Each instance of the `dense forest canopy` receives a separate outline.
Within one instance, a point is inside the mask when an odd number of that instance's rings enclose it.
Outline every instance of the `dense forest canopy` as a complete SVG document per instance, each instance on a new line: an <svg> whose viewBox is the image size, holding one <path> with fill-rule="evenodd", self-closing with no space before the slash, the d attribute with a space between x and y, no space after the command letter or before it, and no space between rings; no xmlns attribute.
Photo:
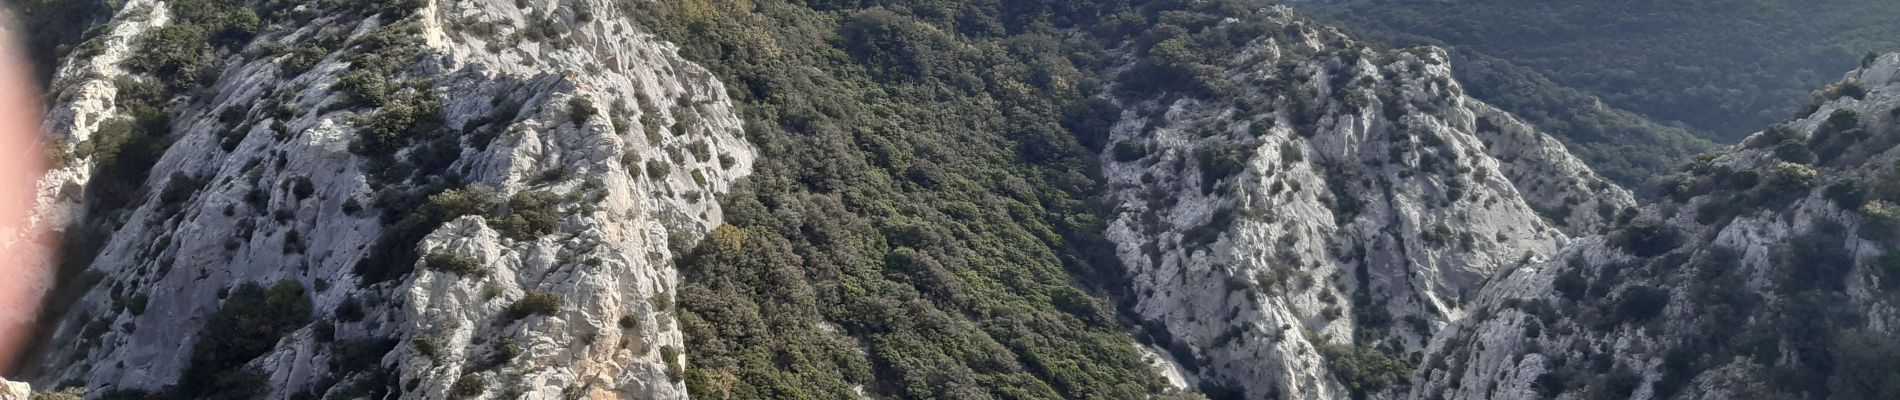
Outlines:
<svg viewBox="0 0 1900 400"><path fill-rule="evenodd" d="M1086 98L1102 89L1104 52L1087 41L1064 40L1065 28L1131 7L1113 2L967 4L947 1L809 2L698 0L639 4L643 27L681 44L682 54L713 69L746 108L747 134L763 151L755 177L722 201L729 219L681 263L680 316L692 365L683 375L690 392L698 398L848 398L858 389L899 398L1138 398L1165 391L1167 385L1141 360L1107 297L1076 289L1114 281L1114 259L1100 252L1102 223L1090 198L1099 188L1093 152L1076 137L1102 136L1100 123L1088 123Z"/></svg>

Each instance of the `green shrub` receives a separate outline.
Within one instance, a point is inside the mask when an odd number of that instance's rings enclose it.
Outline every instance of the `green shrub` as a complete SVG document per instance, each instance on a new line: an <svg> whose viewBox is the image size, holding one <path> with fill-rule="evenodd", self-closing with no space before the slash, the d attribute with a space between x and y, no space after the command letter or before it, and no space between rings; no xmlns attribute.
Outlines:
<svg viewBox="0 0 1900 400"><path fill-rule="evenodd" d="M486 390L486 380L481 376L471 373L465 373L458 378L452 385L449 392L450 398L475 398L481 396Z"/></svg>
<svg viewBox="0 0 1900 400"><path fill-rule="evenodd" d="M1614 318L1618 323L1629 322L1642 322L1658 316L1669 303L1670 295L1669 291L1641 285L1628 288L1619 296L1616 305Z"/></svg>
<svg viewBox="0 0 1900 400"><path fill-rule="evenodd" d="M26 400L84 400L85 389L77 387L68 387L58 391L48 392L35 392Z"/></svg>
<svg viewBox="0 0 1900 400"><path fill-rule="evenodd" d="M209 44L223 49L238 46L250 41L261 24L261 19L255 11L240 1L232 0L178 0L171 4L175 25L186 25L198 27L209 33Z"/></svg>
<svg viewBox="0 0 1900 400"><path fill-rule="evenodd" d="M167 180L164 189L160 192L159 199L162 205L174 209L197 193L210 182L208 178L199 178L188 175L180 171L173 171Z"/></svg>
<svg viewBox="0 0 1900 400"><path fill-rule="evenodd" d="M1896 237L1896 233L1900 233L1900 207L1883 200L1874 200L1864 204L1859 211L1862 216L1862 224L1859 230L1859 235L1863 238L1875 241L1890 241Z"/></svg>
<svg viewBox="0 0 1900 400"><path fill-rule="evenodd" d="M1900 398L1900 342L1895 341L1893 334L1864 329L1842 333L1831 352L1834 356L1833 365L1829 366L1835 373L1830 379L1829 387L1834 398L1851 399L1887 399Z"/></svg>
<svg viewBox="0 0 1900 400"><path fill-rule="evenodd" d="M1211 143L1203 146L1197 150L1196 157L1202 176L1202 190L1211 190L1215 183L1243 171L1250 156L1246 146L1222 143Z"/></svg>
<svg viewBox="0 0 1900 400"><path fill-rule="evenodd" d="M1130 162L1138 160L1146 156L1148 151L1145 145L1141 142L1134 140L1127 140L1116 143L1113 147L1112 154L1112 160L1119 162Z"/></svg>
<svg viewBox="0 0 1900 400"><path fill-rule="evenodd" d="M390 88L386 77L376 72L368 70L352 70L335 83L352 104L373 107L379 107L385 104Z"/></svg>
<svg viewBox="0 0 1900 400"><path fill-rule="evenodd" d="M1823 190L1823 198L1828 200L1840 208L1850 210L1859 209L1868 199L1869 191L1859 180L1848 178L1831 184Z"/></svg>
<svg viewBox="0 0 1900 400"><path fill-rule="evenodd" d="M881 65L887 68L880 72L882 78L896 80L919 79L949 72L959 64L958 56L954 51L953 38L944 31L911 17L880 9L872 9L849 14L839 28L839 34L844 40L843 50L856 59L869 65Z"/></svg>
<svg viewBox="0 0 1900 400"><path fill-rule="evenodd" d="M643 134L649 145L657 146L663 143L665 137L660 133L663 129L663 122L657 113L648 112L642 114L640 118L640 122L643 128Z"/></svg>
<svg viewBox="0 0 1900 400"><path fill-rule="evenodd" d="M282 239L282 252L285 254L301 254L306 250L307 246L303 240L298 230L292 228L286 231ZM280 215L290 213L288 210L279 210ZM279 220L287 220L280 217Z"/></svg>
<svg viewBox="0 0 1900 400"><path fill-rule="evenodd" d="M670 380L674 382L679 382L684 379L684 368L680 353L678 348L672 345L665 345L660 347L661 359L666 365L665 371Z"/></svg>
<svg viewBox="0 0 1900 400"><path fill-rule="evenodd" d="M709 144L703 140L696 140L686 145L688 152L693 155L695 160L703 162L712 160L712 157Z"/></svg>
<svg viewBox="0 0 1900 400"><path fill-rule="evenodd" d="M485 360L481 360L475 367L479 370L491 370L507 364L512 361L522 353L521 348L515 344L514 339L502 339L494 344L491 352Z"/></svg>
<svg viewBox="0 0 1900 400"><path fill-rule="evenodd" d="M1064 114L1061 125L1075 136L1078 142L1087 148L1099 151L1107 141L1114 124L1120 120L1122 110L1111 101L1100 98L1090 98L1071 103L1064 108Z"/></svg>
<svg viewBox="0 0 1900 400"><path fill-rule="evenodd" d="M1610 243L1623 251L1638 257L1648 258L1667 253L1681 245L1682 235L1673 227L1659 222L1647 220L1638 220L1613 234L1610 238Z"/></svg>
<svg viewBox="0 0 1900 400"><path fill-rule="evenodd" d="M433 361L440 361L440 354L442 345L438 339L428 337L419 336L411 338L410 343L411 347L420 355Z"/></svg>
<svg viewBox="0 0 1900 400"><path fill-rule="evenodd" d="M245 283L232 290L220 309L208 317L202 335L192 349L190 361L174 390L177 394L190 398L226 398L235 399L261 395L266 383L260 373L245 366L251 360L269 351L284 336L300 328L311 321L312 304L301 283L285 279L267 289L255 283Z"/></svg>
<svg viewBox="0 0 1900 400"><path fill-rule="evenodd" d="M640 154L629 149L622 154L620 158L620 163L628 172L631 176L636 177L641 176L641 167L643 162L643 158Z"/></svg>
<svg viewBox="0 0 1900 400"><path fill-rule="evenodd" d="M530 291L522 298L509 305L504 314L511 320L517 320L536 315L545 316L553 315L563 307L565 301L555 293L542 291Z"/></svg>
<svg viewBox="0 0 1900 400"><path fill-rule="evenodd" d="M491 225L505 237L522 240L550 234L557 230L560 220L557 208L560 200L558 195L549 192L521 191L510 197L505 214L492 219Z"/></svg>
<svg viewBox="0 0 1900 400"><path fill-rule="evenodd" d="M1892 291L1900 291L1900 251L1887 251L1876 258L1873 266L1880 279L1880 285L1883 290Z"/></svg>
<svg viewBox="0 0 1900 400"><path fill-rule="evenodd" d="M148 296L144 294L139 294L129 297L125 301L125 308L133 315L142 315L148 306L149 300Z"/></svg>
<svg viewBox="0 0 1900 400"><path fill-rule="evenodd" d="M312 43L304 43L290 49L288 54L281 62L282 77L292 77L303 74L316 66L327 54L329 50Z"/></svg>
<svg viewBox="0 0 1900 400"><path fill-rule="evenodd" d="M686 137L692 133L698 121L696 116L688 111L684 110L678 110L675 114L676 121L670 128L671 134L676 137Z"/></svg>
<svg viewBox="0 0 1900 400"><path fill-rule="evenodd" d="M1760 133L1745 140L1745 147L1753 149L1764 148L1779 145L1789 141L1805 142L1806 137L1788 125L1779 123L1769 126Z"/></svg>
<svg viewBox="0 0 1900 400"><path fill-rule="evenodd" d="M1866 85L1857 79L1850 78L1845 80L1831 85L1822 91L1819 97L1828 100L1835 100L1846 97L1846 98L1863 99L1868 92Z"/></svg>
<svg viewBox="0 0 1900 400"><path fill-rule="evenodd" d="M1358 112L1369 106L1372 100L1364 89L1353 87L1342 87L1334 93L1341 101L1346 110L1352 112Z"/></svg>
<svg viewBox="0 0 1900 400"><path fill-rule="evenodd" d="M1255 121L1249 124L1248 131L1250 135L1256 138L1264 137L1270 135L1272 130L1277 124L1277 120L1272 118L1264 118Z"/></svg>
<svg viewBox="0 0 1900 400"><path fill-rule="evenodd" d="M593 116L599 113L590 99L580 96L573 96L568 101L568 111L571 122L578 126L583 125Z"/></svg>
<svg viewBox="0 0 1900 400"><path fill-rule="evenodd" d="M477 258L463 255L436 253L425 258L425 267L432 270L455 273L461 275L474 277L485 276L488 272L488 268Z"/></svg>
<svg viewBox="0 0 1900 400"><path fill-rule="evenodd" d="M440 219L449 220L466 215L479 215L491 212L497 205L496 199L497 195L493 189L483 185L472 185L467 187L446 190L429 197L427 205L430 211L439 214Z"/></svg>
<svg viewBox="0 0 1900 400"><path fill-rule="evenodd" d="M610 123L616 135L624 135L631 127L631 122L623 115L626 111L616 111L610 118Z"/></svg>
<svg viewBox="0 0 1900 400"><path fill-rule="evenodd" d="M1724 167L1717 170L1712 177L1721 190L1740 191L1751 189L1757 186L1761 181L1761 174L1751 170L1745 170L1735 171Z"/></svg>
<svg viewBox="0 0 1900 400"><path fill-rule="evenodd" d="M1816 219L1809 231L1788 239L1771 251L1770 256L1775 267L1776 291L1783 294L1796 293L1812 290L1835 292L1845 289L1845 278L1856 267L1855 256L1845 245L1848 240L1845 226L1837 222Z"/></svg>
<svg viewBox="0 0 1900 400"><path fill-rule="evenodd" d="M1403 384L1408 381L1413 367L1409 362L1368 347L1335 344L1319 340L1313 340L1327 367L1338 381L1354 394L1355 398L1379 392L1394 384Z"/></svg>
<svg viewBox="0 0 1900 400"><path fill-rule="evenodd" d="M1300 148L1290 142L1282 142L1278 148L1282 157L1282 161L1286 165L1290 165L1296 163L1304 162L1304 155Z"/></svg>
<svg viewBox="0 0 1900 400"><path fill-rule="evenodd" d="M1819 174L1813 167L1805 165L1781 162L1768 172L1766 181L1760 188L1756 194L1757 205L1769 206L1783 204L1806 196L1809 190L1817 184L1819 179Z"/></svg>
<svg viewBox="0 0 1900 400"><path fill-rule="evenodd" d="M650 179L657 180L663 179L670 174L671 167L667 162L656 160L651 160L646 162L645 167L646 176Z"/></svg>
<svg viewBox="0 0 1900 400"><path fill-rule="evenodd" d="M1716 225L1723 224L1746 211L1742 203L1730 197L1713 197L1696 208L1695 222L1706 225Z"/></svg>
<svg viewBox="0 0 1900 400"><path fill-rule="evenodd" d="M657 293L649 299L649 301L655 311L660 312L672 311L672 297L666 293Z"/></svg>
<svg viewBox="0 0 1900 400"><path fill-rule="evenodd" d="M1582 274L1579 268L1571 267L1573 268L1567 268L1553 279L1552 284L1552 288L1564 298L1573 301L1583 300L1583 296L1588 286L1588 281Z"/></svg>
<svg viewBox="0 0 1900 400"><path fill-rule="evenodd" d="M403 191L390 191L377 195L374 205L385 210L383 221L397 221L388 226L354 267L353 272L363 277L364 285L398 278L409 273L422 256L417 250L417 243L442 224L464 215L477 215L491 212L495 207L493 190L476 184L465 188L444 190L421 200L420 194Z"/></svg>
<svg viewBox="0 0 1900 400"><path fill-rule="evenodd" d="M157 162L171 144L171 118L164 111L142 104L156 99L124 99L132 119L121 118L104 121L92 137L76 145L76 154L94 161L93 178L87 190L94 207L104 210L113 210L131 206L133 201L140 200L146 192L142 188L150 171L149 166Z"/></svg>
<svg viewBox="0 0 1900 400"><path fill-rule="evenodd" d="M1443 247L1451 238L1453 234L1448 226L1440 222L1429 229L1421 231L1420 238L1433 247Z"/></svg>
<svg viewBox="0 0 1900 400"><path fill-rule="evenodd" d="M533 178L533 182L538 183L547 183L558 182L565 179L569 176L570 172L569 168L565 165L555 165L537 174L539 175Z"/></svg>
<svg viewBox="0 0 1900 400"><path fill-rule="evenodd" d="M232 128L245 122L248 116L248 109L243 106L229 106L222 108L218 115L218 122L223 125L226 129Z"/></svg>
<svg viewBox="0 0 1900 400"><path fill-rule="evenodd" d="M1830 162L1846 152L1855 144L1865 139L1869 135L1862 127L1862 121L1860 115L1852 110L1842 109L1833 111L1809 139L1808 146L1813 152L1817 161L1823 163Z"/></svg>
<svg viewBox="0 0 1900 400"><path fill-rule="evenodd" d="M441 131L443 122L439 103L430 95L418 93L410 93L390 100L368 120L367 129L363 129L351 149L358 154L369 155L388 155L394 153L415 139L431 137Z"/></svg>
<svg viewBox="0 0 1900 400"><path fill-rule="evenodd" d="M351 70L379 74L393 77L399 75L402 69L413 62L422 54L421 49L423 35L420 23L413 21L401 21L378 27L352 40L352 53L345 58L351 65ZM404 0L412 3L416 0Z"/></svg>
<svg viewBox="0 0 1900 400"><path fill-rule="evenodd" d="M289 183L294 198L301 200L306 199L313 195L315 190L313 182L307 177L303 176L298 176L291 179Z"/></svg>
<svg viewBox="0 0 1900 400"><path fill-rule="evenodd" d="M1237 219L1238 213L1231 209L1220 209L1211 215L1207 223L1190 229L1184 232L1181 240L1183 244L1191 248L1202 248L1217 241L1222 233L1226 233Z"/></svg>
<svg viewBox="0 0 1900 400"><path fill-rule="evenodd" d="M211 66L211 60L205 53L207 49L206 33L199 27L187 24L173 24L150 30L138 36L135 40L136 50L126 60L126 66L133 71L152 74L160 81L178 87L187 87L196 83L203 70Z"/></svg>
<svg viewBox="0 0 1900 400"><path fill-rule="evenodd" d="M1791 163L1806 164L1814 162L1814 157L1807 144L1799 141L1791 140L1787 140L1782 142L1774 148L1774 154L1778 160Z"/></svg>

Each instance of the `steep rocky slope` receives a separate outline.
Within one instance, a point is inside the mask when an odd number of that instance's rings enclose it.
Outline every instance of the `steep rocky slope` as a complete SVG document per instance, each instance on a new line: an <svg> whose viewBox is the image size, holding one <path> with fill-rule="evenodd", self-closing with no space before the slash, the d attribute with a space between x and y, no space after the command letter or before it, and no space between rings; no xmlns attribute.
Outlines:
<svg viewBox="0 0 1900 400"><path fill-rule="evenodd" d="M1284 8L1270 8L1253 15L1254 28L1231 21L1204 28L1194 35L1214 36L1253 31L1274 32L1245 42L1234 57L1212 61L1212 81L1232 85L1212 94L1118 98L1129 105L1103 158L1113 197L1120 204L1109 234L1129 272L1138 315L1146 321L1148 335L1186 364L1205 389L1254 397L1331 398L1379 392L1402 379L1405 364L1446 324L1463 318L1465 301L1495 274L1554 255L1571 234L1592 233L1633 203L1629 194L1598 177L1555 142L1513 117L1467 97L1450 76L1445 53L1437 49L1373 50L1330 28L1303 21Z"/></svg>
<svg viewBox="0 0 1900 400"><path fill-rule="evenodd" d="M1510 271L1477 296L1471 318L1442 332L1419 370L1411 395L1417 398L1891 398L1899 388L1892 281L1900 278L1900 253L1894 253L1900 182L1895 117L1900 115L1900 55L1885 55L1820 93L1817 110L1811 115L1757 133L1739 146L1698 158L1665 186L1666 201L1642 207L1638 215L1609 234L1581 239L1550 260Z"/></svg>
<svg viewBox="0 0 1900 400"><path fill-rule="evenodd" d="M488 393L496 397L682 398L679 331L669 310L677 279L670 260L723 218L714 197L750 171L753 157L720 82L637 29L610 2L439 2L375 5L269 3L248 9L221 2L133 0L59 69L50 121L65 164L42 180L41 213L48 221L64 221L73 255L96 249L97 258L69 260L61 310L27 376L40 386L71 385L195 396L363 395L398 391L420 399Z"/></svg>
<svg viewBox="0 0 1900 400"><path fill-rule="evenodd" d="M79 385L87 394L195 398L855 398L1662 398L1670 395L1877 398L1895 382L1885 281L1900 277L1900 177L1892 151L1900 56L1888 56L1825 92L1818 112L1725 153L1700 158L1663 188L1667 200L1641 206L1532 125L1466 95L1442 49L1378 50L1281 7L1223 0L973 7L953 16L927 0L879 7L771 2L422 1L373 4L131 0L63 61L53 86L48 147L59 163L41 182L35 219L67 235L49 329L23 376L42 389Z"/></svg>

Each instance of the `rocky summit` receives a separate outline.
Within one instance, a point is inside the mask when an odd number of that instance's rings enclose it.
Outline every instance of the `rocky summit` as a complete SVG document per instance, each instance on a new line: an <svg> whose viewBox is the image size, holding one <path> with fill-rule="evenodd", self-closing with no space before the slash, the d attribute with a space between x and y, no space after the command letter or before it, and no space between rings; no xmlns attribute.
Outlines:
<svg viewBox="0 0 1900 400"><path fill-rule="evenodd" d="M1638 113L1497 95L1495 80L1468 86L1455 71L1471 56L1438 47L1374 44L1288 6L1238 0L1068 2L624 0L132 0L108 3L38 0L16 6L46 81L42 150L52 165L37 181L30 229L53 230L64 239L31 242L53 276L33 343L0 392L6 398L61 399L748 399L761 398L966 399L1872 399L1900 397L1900 318L1890 302L1900 263L1900 54L1870 55L1859 69L1816 91L1798 117L1671 166L1633 167L1602 149L1628 148L1589 118L1643 118ZM1688 134L1647 120L1608 123L1628 138Z"/></svg>

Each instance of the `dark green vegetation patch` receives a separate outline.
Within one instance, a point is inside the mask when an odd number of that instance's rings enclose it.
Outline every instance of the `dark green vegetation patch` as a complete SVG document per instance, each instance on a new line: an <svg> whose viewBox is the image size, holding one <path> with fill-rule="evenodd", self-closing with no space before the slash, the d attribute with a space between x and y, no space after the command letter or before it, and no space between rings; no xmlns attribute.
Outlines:
<svg viewBox="0 0 1900 400"><path fill-rule="evenodd" d="M683 55L712 69L744 106L748 135L762 152L756 174L723 200L729 225L716 230L681 262L680 321L687 337L685 382L695 398L852 398L855 385L889 398L1141 398L1167 389L1137 354L1109 302L1086 288L1114 285L1119 265L1099 234L1104 229L1097 206L1084 200L1100 191L1094 159L1114 107L1088 98L1102 91L1104 52L1089 40L1072 40L1070 27L1101 25L1108 14L1129 20L1128 31L1099 33L1119 39L1154 17L1115 2L967 4L937 1L902 1L878 7L839 2L796 4L764 0L755 7L714 1L640 5L641 26L681 45Z"/></svg>

